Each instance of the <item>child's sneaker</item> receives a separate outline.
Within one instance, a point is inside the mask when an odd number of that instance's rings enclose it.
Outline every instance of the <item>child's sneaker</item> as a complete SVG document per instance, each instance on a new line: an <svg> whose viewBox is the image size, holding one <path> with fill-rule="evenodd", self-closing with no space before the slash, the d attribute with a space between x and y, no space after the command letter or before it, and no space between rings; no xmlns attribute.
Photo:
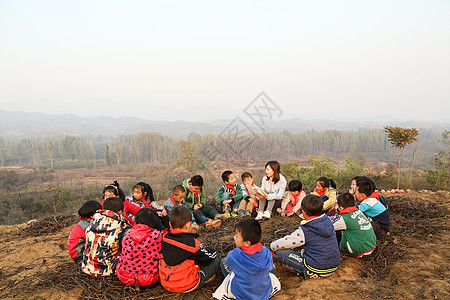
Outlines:
<svg viewBox="0 0 450 300"><path fill-rule="evenodd" d="M238 216L238 214L236 212L232 211L231 213L230 211L230 216L233 217L233 218Z"/></svg>
<svg viewBox="0 0 450 300"><path fill-rule="evenodd" d="M244 217L244 215L245 215L243 210L239 210L238 215L238 217Z"/></svg>
<svg viewBox="0 0 450 300"><path fill-rule="evenodd" d="M217 227L221 225L222 224L221 220L213 220L212 219L208 220L205 224L205 228L208 229L212 229Z"/></svg>
<svg viewBox="0 0 450 300"><path fill-rule="evenodd" d="M255 219L256 220L258 221L263 219L263 212L262 211L258 211L257 215Z"/></svg>
<svg viewBox="0 0 450 300"><path fill-rule="evenodd" d="M226 219L230 218L230 214L231 213L227 212L226 213L218 215L214 218L215 220L220 219Z"/></svg>
<svg viewBox="0 0 450 300"><path fill-rule="evenodd" d="M266 210L266 212L265 210L262 216L262 218L267 219L269 219L271 216L271 211Z"/></svg>
<svg viewBox="0 0 450 300"><path fill-rule="evenodd" d="M251 217L251 212L247 210L246 212L245 210L245 216L247 217Z"/></svg>

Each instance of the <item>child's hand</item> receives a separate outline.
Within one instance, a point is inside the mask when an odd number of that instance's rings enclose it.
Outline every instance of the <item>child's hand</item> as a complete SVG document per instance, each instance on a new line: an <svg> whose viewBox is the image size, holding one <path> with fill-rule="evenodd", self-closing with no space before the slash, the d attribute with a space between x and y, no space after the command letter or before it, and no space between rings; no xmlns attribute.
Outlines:
<svg viewBox="0 0 450 300"><path fill-rule="evenodd" d="M163 217L167 215L167 211L165 210L161 210L163 211L157 212L157 213L159 217Z"/></svg>
<svg viewBox="0 0 450 300"><path fill-rule="evenodd" d="M255 199L251 198L247 200L252 204L253 204L254 207L258 207L258 203Z"/></svg>
<svg viewBox="0 0 450 300"><path fill-rule="evenodd" d="M286 214L288 217L294 215L294 212L291 212Z"/></svg>
<svg viewBox="0 0 450 300"><path fill-rule="evenodd" d="M286 214L283 210L281 213L282 218L283 217L287 215Z"/></svg>
<svg viewBox="0 0 450 300"><path fill-rule="evenodd" d="M222 205L227 206L229 205L227 204L229 204L233 201L231 200L224 200L223 202L222 200Z"/></svg>
<svg viewBox="0 0 450 300"><path fill-rule="evenodd" d="M201 208L201 204L195 204L194 206L194 210L197 210Z"/></svg>
<svg viewBox="0 0 450 300"><path fill-rule="evenodd" d="M264 195L262 195L258 193L256 193L256 198L259 199L264 199L265 198Z"/></svg>

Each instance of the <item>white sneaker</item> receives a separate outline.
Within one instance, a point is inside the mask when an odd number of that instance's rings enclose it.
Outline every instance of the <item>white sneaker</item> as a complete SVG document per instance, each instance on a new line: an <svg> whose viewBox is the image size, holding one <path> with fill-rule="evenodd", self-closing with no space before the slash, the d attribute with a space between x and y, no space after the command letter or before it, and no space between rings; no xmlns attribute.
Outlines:
<svg viewBox="0 0 450 300"><path fill-rule="evenodd" d="M263 219L263 215L264 215L262 211L258 211L257 215L255 219L255 220L259 221L257 220L262 220Z"/></svg>
<svg viewBox="0 0 450 300"><path fill-rule="evenodd" d="M269 219L271 216L271 211L266 210L266 212L265 210L262 216L262 218L267 219Z"/></svg>

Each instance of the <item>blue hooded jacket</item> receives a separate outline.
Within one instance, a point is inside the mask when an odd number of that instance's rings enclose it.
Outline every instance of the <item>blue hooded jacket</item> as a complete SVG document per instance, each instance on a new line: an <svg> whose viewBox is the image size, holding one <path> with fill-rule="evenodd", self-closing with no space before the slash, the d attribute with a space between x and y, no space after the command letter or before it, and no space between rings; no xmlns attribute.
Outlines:
<svg viewBox="0 0 450 300"><path fill-rule="evenodd" d="M262 251L251 255L247 254L239 248L236 248L229 253L226 258L226 262L230 268L236 275L231 283L231 291L236 298L237 299L242 299L257 300L268 299L272 291L272 286L269 274L270 271L273 267L273 262L271 254L267 248L263 246Z"/></svg>

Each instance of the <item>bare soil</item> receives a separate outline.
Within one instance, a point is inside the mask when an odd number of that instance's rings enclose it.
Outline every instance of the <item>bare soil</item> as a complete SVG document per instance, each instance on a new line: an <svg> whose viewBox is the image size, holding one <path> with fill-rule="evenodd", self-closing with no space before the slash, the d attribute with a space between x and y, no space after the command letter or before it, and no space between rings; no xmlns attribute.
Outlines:
<svg viewBox="0 0 450 300"><path fill-rule="evenodd" d="M357 259L342 255L342 263L337 272L329 278L307 280L289 271L276 261L277 275L282 283L282 290L272 299L450 299L450 271L449 256L450 251L448 214L450 210L450 194L446 192L389 195L392 230L391 236L380 242L376 251L371 258ZM67 238L77 220L77 216L61 216L47 218L28 224L9 226L0 226L0 298L7 299L201 299L211 299L211 295L224 277L219 273L216 278L202 289L188 294L173 294L168 292L158 284L151 287L138 289L122 284L116 277L104 278L94 278L82 273L68 255ZM215 248L221 257L225 257L228 252L234 248L233 239L235 219L230 219L217 229L201 232L200 239L205 246ZM299 226L299 218L282 218L277 216L262 222L263 232L263 242L267 247L270 242L291 232Z"/></svg>

